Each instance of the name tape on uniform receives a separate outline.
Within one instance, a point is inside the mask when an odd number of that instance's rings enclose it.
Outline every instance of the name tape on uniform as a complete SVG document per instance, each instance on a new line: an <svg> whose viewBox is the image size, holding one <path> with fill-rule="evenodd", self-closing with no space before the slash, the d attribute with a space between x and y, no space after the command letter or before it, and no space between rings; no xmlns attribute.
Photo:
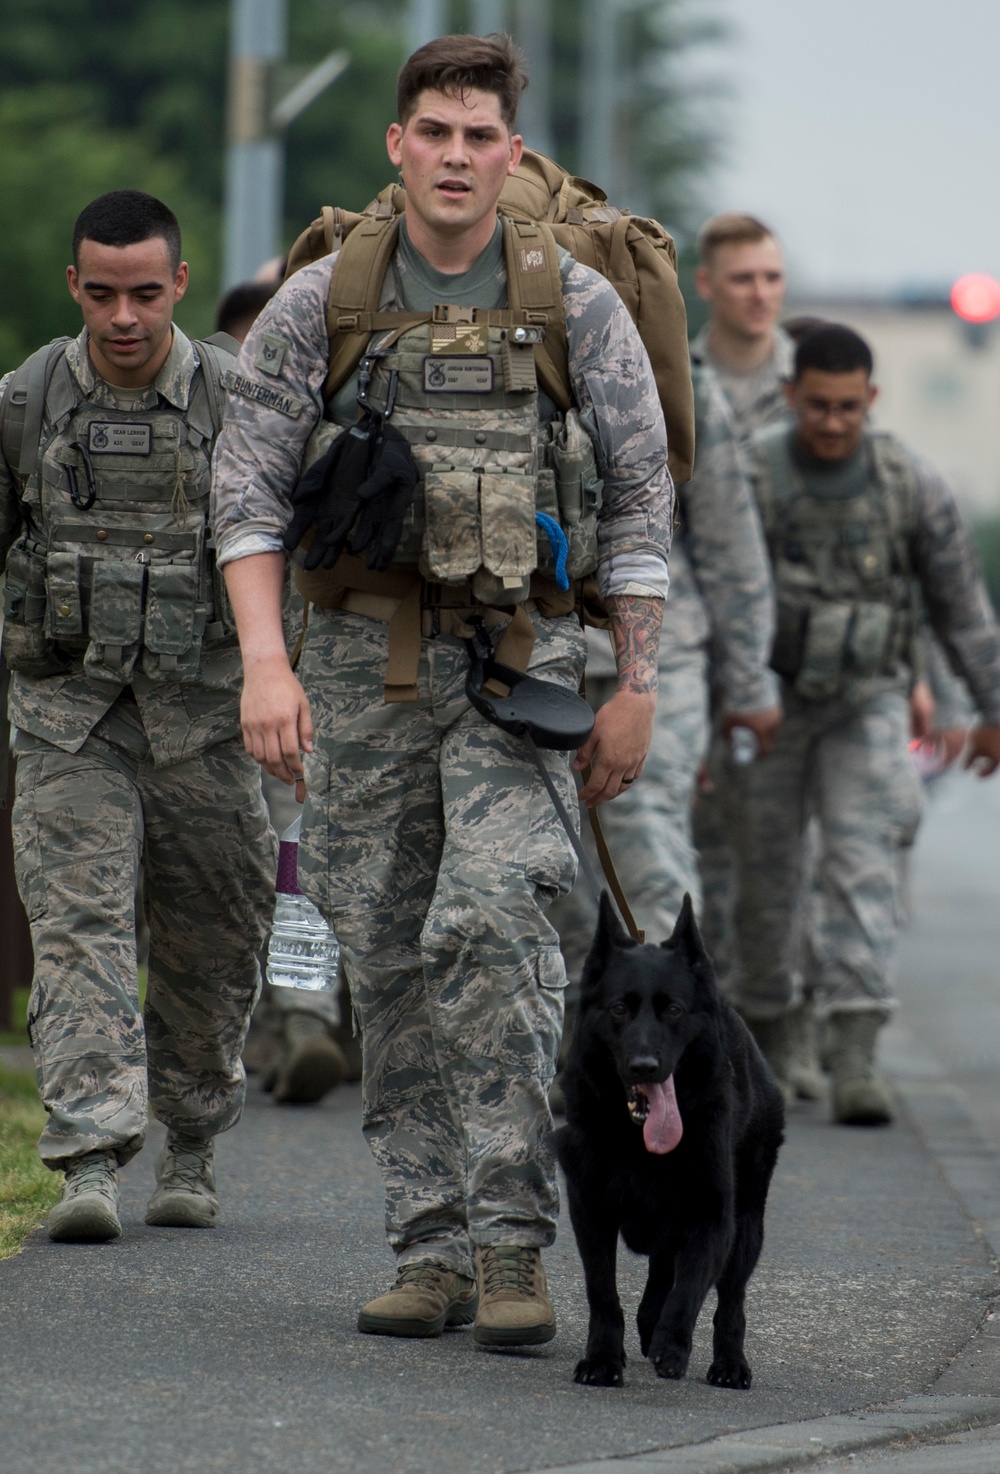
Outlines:
<svg viewBox="0 0 1000 1474"><path fill-rule="evenodd" d="M223 375L223 382L230 391L262 404L292 418L297 418L305 407L305 402L278 390L246 378L233 370L227 370Z"/></svg>
<svg viewBox="0 0 1000 1474"><path fill-rule="evenodd" d="M423 387L425 392L457 394L482 394L492 392L494 385L494 369L492 360L488 357L462 357L455 355L429 355L423 359Z"/></svg>
<svg viewBox="0 0 1000 1474"><path fill-rule="evenodd" d="M103 454L149 456L152 451L153 424L146 422L112 422L90 421L87 447L91 454Z"/></svg>

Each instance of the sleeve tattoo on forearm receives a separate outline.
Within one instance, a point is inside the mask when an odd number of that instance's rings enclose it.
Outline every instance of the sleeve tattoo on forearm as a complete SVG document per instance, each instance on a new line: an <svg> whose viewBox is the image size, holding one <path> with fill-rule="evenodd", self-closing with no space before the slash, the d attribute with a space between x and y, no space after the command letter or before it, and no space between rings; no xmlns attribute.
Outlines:
<svg viewBox="0 0 1000 1474"><path fill-rule="evenodd" d="M662 600L630 595L615 595L607 598L607 608L612 620L612 635L618 672L618 688L640 693L655 692L657 688L658 648L664 606Z"/></svg>

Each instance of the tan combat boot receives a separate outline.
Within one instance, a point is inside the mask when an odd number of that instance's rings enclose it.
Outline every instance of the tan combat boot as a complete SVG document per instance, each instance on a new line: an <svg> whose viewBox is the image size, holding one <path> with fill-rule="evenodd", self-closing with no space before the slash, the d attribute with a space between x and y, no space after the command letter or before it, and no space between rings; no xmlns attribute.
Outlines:
<svg viewBox="0 0 1000 1474"><path fill-rule="evenodd" d="M398 1269L396 1280L390 1291L366 1304L358 1314L358 1330L364 1333L409 1337L428 1337L440 1335L446 1327L456 1327L472 1324L477 1308L477 1288L471 1279L431 1262L425 1261L404 1265Z"/></svg>
<svg viewBox="0 0 1000 1474"><path fill-rule="evenodd" d="M155 1164L156 1186L149 1200L145 1221L152 1226L203 1228L214 1228L219 1205L215 1190L214 1163L214 1140L171 1129Z"/></svg>
<svg viewBox="0 0 1000 1474"><path fill-rule="evenodd" d="M882 1015L872 1011L832 1013L828 1020L825 1056L832 1078L832 1108L834 1121L842 1124L865 1125L883 1125L894 1119L891 1093L875 1067L877 1033L884 1022Z"/></svg>
<svg viewBox="0 0 1000 1474"><path fill-rule="evenodd" d="M271 1088L275 1102L293 1104L314 1104L344 1079L348 1064L324 1020L304 1012L289 1012L284 1022L282 1048Z"/></svg>
<svg viewBox="0 0 1000 1474"><path fill-rule="evenodd" d="M49 1239L59 1242L103 1242L120 1238L122 1230L118 1215L119 1195L116 1158L113 1152L92 1151L74 1160L66 1167L61 1201L51 1211L48 1218Z"/></svg>
<svg viewBox="0 0 1000 1474"><path fill-rule="evenodd" d="M475 1321L474 1338L477 1344L490 1347L503 1347L541 1344L550 1340L556 1335L556 1323L538 1247L491 1245L476 1249L476 1262L479 1285L479 1307Z"/></svg>
<svg viewBox="0 0 1000 1474"><path fill-rule="evenodd" d="M759 1048L771 1070L787 1104L791 1104L795 1098L796 1092L792 1077L795 1060L795 1031L792 1014L784 1014L774 1018L744 1018Z"/></svg>
<svg viewBox="0 0 1000 1474"><path fill-rule="evenodd" d="M810 1000L805 1000L787 1017L790 1036L789 1082L797 1099L815 1101L823 1098L825 1091L825 1083L819 1059L815 1010Z"/></svg>

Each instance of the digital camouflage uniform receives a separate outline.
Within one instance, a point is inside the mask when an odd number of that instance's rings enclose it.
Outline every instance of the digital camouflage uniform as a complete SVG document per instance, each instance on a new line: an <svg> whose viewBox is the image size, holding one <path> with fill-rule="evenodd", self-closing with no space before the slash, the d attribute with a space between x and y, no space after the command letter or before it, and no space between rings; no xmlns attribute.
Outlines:
<svg viewBox="0 0 1000 1474"><path fill-rule="evenodd" d="M462 640L453 634L421 636L415 700L385 703L388 626L360 613L312 610L300 670L317 727L316 752L306 758L307 796L300 861L303 888L331 921L346 955L364 1046L364 1128L387 1189L387 1237L403 1263L429 1259L471 1277L471 1244L546 1246L554 1237L557 1193L546 1092L555 1068L566 978L556 933L542 912L574 882L574 855L524 746L477 715L463 695L469 660ZM602 592L663 598L673 501L662 416L645 351L615 291L602 278L565 258L561 268L574 400L596 426L605 496L597 528ZM328 352L325 309L334 257L296 272L263 311L244 346L216 459L213 519L221 561L280 547L306 443L321 413ZM479 307L502 308L507 279L494 242L464 279L440 276L407 256L405 235L387 278L382 302L422 309L428 300L459 304L470 281ZM529 670L576 689L586 646L574 615L544 619L528 600L535 639ZM461 402L453 437L470 442L492 424L471 395ZM544 760L568 803L574 791L568 754L548 752ZM333 414L348 424L357 414L350 388L333 399Z"/></svg>
<svg viewBox="0 0 1000 1474"><path fill-rule="evenodd" d="M891 437L868 432L854 458L819 469L792 452L794 429L774 428L751 441L749 467L776 572L779 619L773 662L782 669L783 720L773 752L739 772L717 752L715 772L739 864L737 919L744 972L739 1004L750 1019L779 1018L793 1003L799 982L803 837L808 816L815 813L820 831L815 903L809 910L811 962L821 1008L829 1014L862 1013L887 1017L894 1004L889 965L899 923L899 848L911 839L921 812L919 784L908 750L911 634L922 596L933 630L964 679L985 722L1000 722L1000 646L996 623L978 575L975 556L950 492L940 476ZM797 611L798 590L813 586L815 569L819 580L805 624ZM780 474L795 490L790 500L769 491ZM802 652L790 654L789 631L804 631ZM895 612L886 629L868 639L894 602ZM779 613L787 596L791 616Z"/></svg>
<svg viewBox="0 0 1000 1474"><path fill-rule="evenodd" d="M677 490L681 516L671 551L671 582L660 645L658 694L654 734L641 778L601 811L601 823L618 875L638 925L654 943L670 936L686 891L699 905L700 883L691 827L696 775L709 738L708 682L710 662L724 710L747 711L765 708L777 701L777 679L767 666L773 632L773 600L768 560L757 514L742 466L731 416L711 369L694 367L696 458L692 478ZM550 916L558 928L570 978L576 982L595 930L596 905L582 878L569 896L556 902ZM616 690L615 662L607 634L591 629L588 633L587 696L597 708Z"/></svg>
<svg viewBox="0 0 1000 1474"><path fill-rule="evenodd" d="M724 819L718 798L711 791L699 794L695 806L693 828L699 863L703 901L701 928L722 988L735 999L741 995L742 979L735 924L736 886L736 858L726 836ZM776 329L774 351L767 361L749 374L730 371L710 355L707 326L692 341L692 363L711 367L726 398L741 444L768 426L791 421L783 384L793 373L795 344L781 328ZM959 724L969 715L969 702L931 631L924 626L916 652L918 666L913 675L928 678L936 703L936 729ZM798 931L802 952L795 966L796 977L801 977L807 994L813 992L819 946L812 919L822 906L810 885L800 893L804 912ZM811 876L818 862L819 837L814 825L808 828L802 856L803 872ZM901 841L904 851L912 844L918 824L902 825ZM714 764L725 765L729 760L720 741ZM899 777L908 788L908 777L904 771Z"/></svg>
<svg viewBox="0 0 1000 1474"><path fill-rule="evenodd" d="M697 795L692 822L694 841L698 857L702 896L701 929L720 984L728 996L736 996L740 988L741 970L737 945L734 914L736 899L736 860L725 834L724 821L716 795L708 790ZM776 329L774 349L769 359L750 374L733 373L711 355L708 343L709 330L706 325L692 341L692 363L712 370L728 405L739 443L744 443L755 430L789 419L789 411L782 384L793 370L794 343L782 329Z"/></svg>
<svg viewBox="0 0 1000 1474"><path fill-rule="evenodd" d="M170 355L151 387L118 397L89 364L86 330L64 350L63 401L77 406L52 426L47 401L38 468L19 497L9 465L0 458L0 547L6 562L4 651L13 670L9 705L17 762L13 827L18 885L31 925L36 965L27 1015L41 1094L50 1115L39 1145L44 1162L56 1169L94 1150L111 1151L124 1164L144 1143L148 1101L166 1126L207 1137L236 1123L246 1087L239 1051L259 984L258 955L273 903L274 849L255 763L244 753L239 733L240 652L224 626L206 530L213 425L194 346L176 328ZM140 1016L137 991L135 900L140 863L144 869L150 949L146 1002ZM95 499L86 507L88 451Z"/></svg>

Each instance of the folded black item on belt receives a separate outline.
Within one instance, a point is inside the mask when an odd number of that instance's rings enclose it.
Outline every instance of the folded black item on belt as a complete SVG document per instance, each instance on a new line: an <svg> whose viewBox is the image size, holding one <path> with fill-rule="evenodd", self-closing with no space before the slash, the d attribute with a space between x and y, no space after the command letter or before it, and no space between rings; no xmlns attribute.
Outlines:
<svg viewBox="0 0 1000 1474"><path fill-rule="evenodd" d="M301 478L292 495L293 516L283 537L285 549L294 550L311 527L315 530L304 560L304 569L331 568L345 549L363 558L369 569L382 572L389 566L401 537L404 518L413 500L419 480L419 471L404 435L385 422L368 424L363 420L349 432L338 437L328 451L315 462Z"/></svg>

